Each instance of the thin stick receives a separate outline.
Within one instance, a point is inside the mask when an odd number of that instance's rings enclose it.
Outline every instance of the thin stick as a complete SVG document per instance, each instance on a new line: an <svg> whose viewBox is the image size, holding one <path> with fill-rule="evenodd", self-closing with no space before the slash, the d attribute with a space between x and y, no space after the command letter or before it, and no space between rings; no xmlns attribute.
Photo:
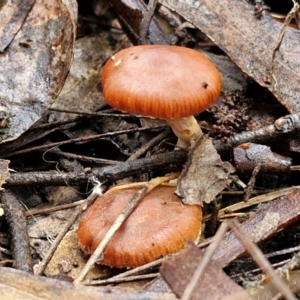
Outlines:
<svg viewBox="0 0 300 300"><path fill-rule="evenodd" d="M265 257L261 250L259 248L247 235L238 222L235 220L232 222L230 227L236 236L251 255L255 261L265 273L269 278L269 279L277 289L284 297L285 299L290 300L295 300L297 299L292 292L277 273L275 271L269 261Z"/></svg>
<svg viewBox="0 0 300 300"><path fill-rule="evenodd" d="M295 1L293 0L294 5L290 12L288 13L286 17L283 25L280 32L280 35L274 48L273 48L271 60L271 75L275 82L274 89L276 95L277 89L277 81L274 74L275 64L275 59L276 53L279 49L282 43L284 36L285 35L287 26L289 25L291 21L297 14L299 10L299 4L295 3Z"/></svg>
<svg viewBox="0 0 300 300"><path fill-rule="evenodd" d="M163 131L163 132L156 136L147 143L140 149L138 150L127 159L127 162L135 160L140 157L144 154L152 147L160 142L168 136L170 132L167 130Z"/></svg>
<svg viewBox="0 0 300 300"><path fill-rule="evenodd" d="M90 286L96 285L98 286L102 285L115 284L127 282L137 281L140 280L151 279L155 278L160 274L158 273L151 273L149 274L145 274L133 276L124 277L116 278L113 277L108 279L102 280L97 280L86 283L85 285Z"/></svg>
<svg viewBox="0 0 300 300"><path fill-rule="evenodd" d="M157 2L157 0L150 0L148 5L147 6L147 10L144 14L142 21L140 25L139 40L139 44L144 45L142 44L147 44L147 36L150 24L156 8Z"/></svg>
<svg viewBox="0 0 300 300"><path fill-rule="evenodd" d="M104 280L96 280L92 281L92 280L84 284L91 286L92 285L101 285L102 283L103 282L107 280L111 281L120 280L123 278L138 276L154 268L158 268L162 263L163 262L169 259L175 255L177 254L172 254L165 257L156 260L141 266L137 267L133 269L129 269L129 270L119 274L111 277L111 278Z"/></svg>
<svg viewBox="0 0 300 300"><path fill-rule="evenodd" d="M47 214L58 211L72 208L76 207L80 205L86 201L87 200L80 200L78 201L66 204L62 204L62 205L48 207L38 208L29 209L29 210L25 212L25 216L28 217L30 217L38 215Z"/></svg>
<svg viewBox="0 0 300 300"><path fill-rule="evenodd" d="M99 259L105 248L115 233L121 226L123 223L132 212L145 195L149 192L154 188L163 182L171 180L178 177L178 174L173 173L168 176L160 177L155 178L150 181L142 188L135 194L125 207L121 214L117 218L108 231L105 236L89 259L86 264L77 277L74 281L75 285L81 282L93 266Z"/></svg>
<svg viewBox="0 0 300 300"><path fill-rule="evenodd" d="M242 201L247 202L251 196L253 192L257 176L261 168L262 164L260 163L258 163L253 170L252 173L251 177L247 185L247 187L245 191L245 194Z"/></svg>
<svg viewBox="0 0 300 300"><path fill-rule="evenodd" d="M219 228L215 236L213 241L208 247L202 259L194 273L181 298L181 300L188 300L192 298L193 292L200 281L202 276L204 275L204 272L207 267L211 261L211 259L214 253L221 241L227 230L228 226L227 222L223 222Z"/></svg>

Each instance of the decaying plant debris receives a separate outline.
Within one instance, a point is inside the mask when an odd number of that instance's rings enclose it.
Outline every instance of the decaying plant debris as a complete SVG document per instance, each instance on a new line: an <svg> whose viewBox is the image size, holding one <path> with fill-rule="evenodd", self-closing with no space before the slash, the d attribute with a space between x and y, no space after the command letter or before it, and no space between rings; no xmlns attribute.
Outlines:
<svg viewBox="0 0 300 300"><path fill-rule="evenodd" d="M281 295L288 299L296 299L294 294L299 293L299 222L300 218L299 147L300 116L299 101L299 30L288 26L293 17L299 26L299 2L290 0L284 8L287 19L281 24L271 16L278 11L269 1L223 0L172 1L166 0L92 0L56 0L46 5L42 0L8 1L0 5L0 149L1 221L0 232L1 290L7 299L41 297L47 299L57 298L122 299L177 299L272 299ZM176 141L165 122L116 111L105 104L99 80L102 66L114 53L133 44L161 44L191 47L205 54L216 64L223 77L223 89L218 101L210 109L196 116L205 134L195 144L192 149L174 149ZM145 194L157 185L176 177L177 192L183 203L202 205L204 225L198 246L190 242L182 252L130 270L117 270L95 264L111 238ZM79 217L97 197L119 183L141 187L90 258L83 255L77 244L76 233ZM119 288L103 287L112 284L117 284Z"/></svg>

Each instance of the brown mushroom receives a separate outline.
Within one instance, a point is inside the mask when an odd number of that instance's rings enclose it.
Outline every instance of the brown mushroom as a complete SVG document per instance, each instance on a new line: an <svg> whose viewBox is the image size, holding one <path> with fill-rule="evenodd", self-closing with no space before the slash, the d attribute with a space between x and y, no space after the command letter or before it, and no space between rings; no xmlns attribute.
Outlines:
<svg viewBox="0 0 300 300"><path fill-rule="evenodd" d="M201 207L196 205L185 205L181 201L174 193L176 187L164 186L158 186L148 193L142 200L136 208L115 234L105 249L103 255L103 259L98 262L113 267L135 267L152 261L165 255L179 251L185 244L188 239L196 240L200 230L202 214ZM86 253L90 253L94 251L102 240L112 224L128 202L136 192L137 188L127 188L109 192L98 198L81 219L77 233L77 239L82 250Z"/></svg>
<svg viewBox="0 0 300 300"><path fill-rule="evenodd" d="M222 81L221 76L214 64L206 57L197 51L187 48L177 46L155 45L142 45L128 48L120 51L111 57L104 66L101 77L104 97L107 103L119 110L151 117L164 119L168 122L179 139L178 146L186 148L195 142L203 133L193 115L203 111L218 99L221 89Z"/></svg>

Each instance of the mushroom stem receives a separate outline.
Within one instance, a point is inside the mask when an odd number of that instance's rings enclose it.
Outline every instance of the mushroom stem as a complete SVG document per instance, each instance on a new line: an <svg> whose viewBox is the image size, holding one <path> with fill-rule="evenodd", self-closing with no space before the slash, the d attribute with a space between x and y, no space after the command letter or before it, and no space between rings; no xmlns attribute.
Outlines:
<svg viewBox="0 0 300 300"><path fill-rule="evenodd" d="M197 121L194 117L195 116L190 116L186 117L183 117L179 119L166 119L166 121L170 126L177 137L178 137L178 141L176 145L178 147L186 149L193 145L195 142L203 133Z"/></svg>

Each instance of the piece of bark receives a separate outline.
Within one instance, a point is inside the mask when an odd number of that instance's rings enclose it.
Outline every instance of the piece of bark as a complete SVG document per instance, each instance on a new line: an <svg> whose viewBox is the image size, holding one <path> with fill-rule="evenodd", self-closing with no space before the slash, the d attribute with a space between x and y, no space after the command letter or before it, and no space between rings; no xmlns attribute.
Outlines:
<svg viewBox="0 0 300 300"><path fill-rule="evenodd" d="M260 172L263 173L273 173L271 174L285 173L289 172L290 167L292 164L292 159L289 157L285 157L273 152L268 146L251 143L246 143L234 148L233 152L234 156L234 162L238 172L244 174L250 174L257 164L261 164Z"/></svg>
<svg viewBox="0 0 300 300"><path fill-rule="evenodd" d="M88 287L80 285L75 285L71 283L59 280L28 274L28 273L16 270L10 268L0 267L0 294L3 299L11 300L20 299L25 300L48 299L58 299L62 300L79 299L99 300L97 299L113 300L117 299L122 300L132 299L139 300L153 299L170 300L176 300L175 294L169 293L159 293L127 290L123 289L95 287Z"/></svg>
<svg viewBox="0 0 300 300"><path fill-rule="evenodd" d="M174 293L180 298L188 285L196 269L203 257L203 252L194 245L194 243L189 243L187 248L183 250L180 254L163 263L160 272L162 276L171 288ZM211 262L207 268L202 278L198 283L190 299L195 299L208 300L212 299L216 300L231 296L239 295L240 299L248 300L251 299L243 289L229 278L225 273L215 262Z"/></svg>
<svg viewBox="0 0 300 300"><path fill-rule="evenodd" d="M277 98L292 114L300 111L300 92L299 88L300 74L300 66L297 53L300 53L300 31L289 28L286 29L285 35L279 48L275 55L274 66L272 69L272 58L273 50L277 44L279 39L281 29L283 25L277 22L268 13L263 13L262 17L258 20L254 15L254 7L244 1L228 0L177 1L169 0L159 0L159 2L177 13L190 22L202 31L226 53L241 69L262 86L267 87Z"/></svg>
<svg viewBox="0 0 300 300"><path fill-rule="evenodd" d="M36 0L33 6L22 25L13 39L0 57L0 116L1 124L0 141L4 142L15 139L19 136L38 120L55 99L63 86L66 77L71 63L73 52L73 47L75 39L77 4L75 0L56 0L47 2L40 0ZM6 10L6 5L3 5L2 10ZM17 10L22 9L18 7Z"/></svg>
<svg viewBox="0 0 300 300"><path fill-rule="evenodd" d="M194 204L203 205L203 203L210 203L215 197L218 194L225 188L230 181L227 177L236 170L234 168L229 162L223 162L213 145L211 140L207 138L203 135L196 143L190 152L188 159L180 176L177 187L176 194L181 197L183 202L187 204Z"/></svg>

